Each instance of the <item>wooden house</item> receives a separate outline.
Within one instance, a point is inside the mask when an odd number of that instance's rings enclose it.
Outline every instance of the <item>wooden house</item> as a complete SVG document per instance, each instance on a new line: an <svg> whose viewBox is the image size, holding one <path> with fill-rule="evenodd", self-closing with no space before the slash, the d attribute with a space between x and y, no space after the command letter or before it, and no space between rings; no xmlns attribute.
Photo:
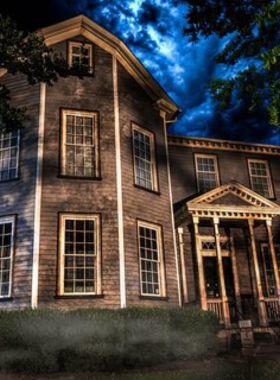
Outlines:
<svg viewBox="0 0 280 380"><path fill-rule="evenodd" d="M176 307L197 303L202 309L214 311L227 327L241 319L251 319L256 325L267 326L279 317L280 282L279 278L280 260L279 218L280 210L280 147L274 146L167 135L168 126L177 119L178 107L121 40L85 16L76 17L40 30L47 44L63 55L71 66L83 71L83 79L78 75L61 78L52 87L44 84L29 86L24 76L2 73L0 81L10 89L13 106L27 106L28 120L25 129L0 135L0 308L56 308L67 309L96 307L121 308L135 305L139 306Z"/></svg>

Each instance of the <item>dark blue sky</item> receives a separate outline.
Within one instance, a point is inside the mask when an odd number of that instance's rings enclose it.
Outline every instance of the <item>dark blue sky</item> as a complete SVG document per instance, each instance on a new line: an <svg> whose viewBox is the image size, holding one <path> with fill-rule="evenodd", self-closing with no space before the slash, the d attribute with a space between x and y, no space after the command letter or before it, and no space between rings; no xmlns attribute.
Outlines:
<svg viewBox="0 0 280 380"><path fill-rule="evenodd" d="M226 42L213 38L201 41L195 45L188 43L187 38L182 35L183 26L185 21L183 17L186 8L181 6L176 8L172 4L172 0L9 0L0 0L0 12L9 13L18 23L21 27L34 29L51 24L82 13L104 26L113 33L124 40L129 47L148 69L168 93L177 103L183 111L178 121L172 128L172 133L202 137L209 137L274 144L280 145L280 132L270 127L264 122L261 113L258 119L253 119L242 110L242 105L236 102L225 114L216 114L215 105L207 90L207 85L210 79L215 76L228 77L232 76L240 66L230 68L215 64L214 59L215 55ZM31 8L35 15L30 15Z"/></svg>

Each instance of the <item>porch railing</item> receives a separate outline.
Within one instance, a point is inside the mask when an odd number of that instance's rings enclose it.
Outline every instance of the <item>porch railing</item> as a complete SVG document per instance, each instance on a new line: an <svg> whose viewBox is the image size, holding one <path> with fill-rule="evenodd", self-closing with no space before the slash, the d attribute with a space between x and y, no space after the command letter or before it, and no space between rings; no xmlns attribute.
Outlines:
<svg viewBox="0 0 280 380"><path fill-rule="evenodd" d="M268 322L280 322L280 307L279 300L275 298L266 298L265 301L266 306L267 318Z"/></svg>
<svg viewBox="0 0 280 380"><path fill-rule="evenodd" d="M207 301L208 311L214 312L217 316L220 322L223 323L223 315L222 300L220 299L208 299Z"/></svg>

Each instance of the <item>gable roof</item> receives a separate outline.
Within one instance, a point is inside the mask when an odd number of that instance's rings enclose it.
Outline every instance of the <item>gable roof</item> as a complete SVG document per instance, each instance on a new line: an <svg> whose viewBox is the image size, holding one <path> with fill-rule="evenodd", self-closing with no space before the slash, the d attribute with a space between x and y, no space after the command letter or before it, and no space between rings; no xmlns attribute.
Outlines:
<svg viewBox="0 0 280 380"><path fill-rule="evenodd" d="M219 204L219 205L223 204L222 198L230 194L231 194L242 200L246 205L246 207L265 208L270 208L274 209L276 207L280 209L280 206L250 189L236 181L231 181L224 185L218 187L195 198L188 202L188 206L197 205L211 205L213 206ZM221 202L217 202L218 199Z"/></svg>
<svg viewBox="0 0 280 380"><path fill-rule="evenodd" d="M163 89L159 84L143 65L130 50L122 40L84 15L80 15L64 21L60 22L48 27L43 28L38 31L38 33L44 36L46 45L52 45L60 42L66 39L72 38L78 35L81 35L117 58L117 59L148 94L151 98L161 109L167 113L167 119L173 119L180 111L176 104Z"/></svg>
<svg viewBox="0 0 280 380"><path fill-rule="evenodd" d="M189 215L196 216L200 218L208 218L219 217L223 219L254 219L263 220L270 219L277 215L280 215L280 206L243 185L235 181L230 181L230 182L190 200L183 205L180 210L175 212L176 224L181 224L188 219ZM227 202L222 202L224 198ZM228 201L230 198L230 204Z"/></svg>

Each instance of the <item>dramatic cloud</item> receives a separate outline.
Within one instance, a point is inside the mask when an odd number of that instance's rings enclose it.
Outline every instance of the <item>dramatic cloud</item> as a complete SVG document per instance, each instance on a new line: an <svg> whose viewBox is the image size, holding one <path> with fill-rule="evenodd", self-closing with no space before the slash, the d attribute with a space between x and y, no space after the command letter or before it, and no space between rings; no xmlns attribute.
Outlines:
<svg viewBox="0 0 280 380"><path fill-rule="evenodd" d="M216 114L215 105L210 95L206 90L210 79L216 76L229 77L235 74L237 68L229 68L215 64L214 57L226 41L220 41L215 38L203 40L196 44L190 44L182 34L184 22L184 8L172 6L172 0L35 0L27 0L20 2L16 0L1 0L0 10L9 13L19 21L21 26L30 29L44 26L83 13L121 38L148 69L161 85L181 108L182 112L177 123L172 128L170 132L185 135L206 136L219 138L280 144L279 131L265 125L261 111L258 120L252 119L244 112L242 103L232 104L231 109L222 114ZM37 17L28 15L31 8Z"/></svg>

